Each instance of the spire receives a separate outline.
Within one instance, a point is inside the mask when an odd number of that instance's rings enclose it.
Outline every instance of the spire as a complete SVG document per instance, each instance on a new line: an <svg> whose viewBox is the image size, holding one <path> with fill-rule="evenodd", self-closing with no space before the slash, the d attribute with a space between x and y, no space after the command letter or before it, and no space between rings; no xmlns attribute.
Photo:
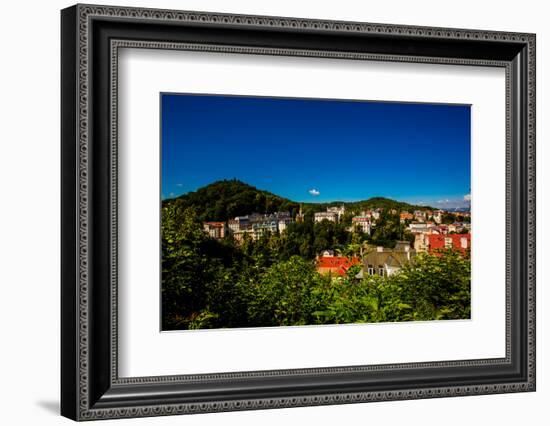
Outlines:
<svg viewBox="0 0 550 426"><path fill-rule="evenodd" d="M299 213L297 214L296 218L296 222L302 222L304 218L302 211L302 203L300 203Z"/></svg>

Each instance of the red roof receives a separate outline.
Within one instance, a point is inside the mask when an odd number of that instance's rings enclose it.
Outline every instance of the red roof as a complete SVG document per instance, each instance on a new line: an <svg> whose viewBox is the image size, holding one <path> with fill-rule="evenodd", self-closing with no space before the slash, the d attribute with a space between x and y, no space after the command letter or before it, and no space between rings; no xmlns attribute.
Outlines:
<svg viewBox="0 0 550 426"><path fill-rule="evenodd" d="M356 265L361 263L359 258L357 257L348 258L343 256L328 256L324 257L319 257L316 266L319 273L330 273L339 275L343 276L351 266Z"/></svg>
<svg viewBox="0 0 550 426"><path fill-rule="evenodd" d="M223 222L204 222L204 225L208 225L214 227L221 227L225 226L225 223Z"/></svg>
<svg viewBox="0 0 550 426"><path fill-rule="evenodd" d="M471 234L467 233L468 234L456 234L444 235L436 234L428 235L428 242L429 252L431 253L436 250L442 250L446 249L446 244L445 246L446 239L451 239L452 248L459 251L464 252L471 247Z"/></svg>

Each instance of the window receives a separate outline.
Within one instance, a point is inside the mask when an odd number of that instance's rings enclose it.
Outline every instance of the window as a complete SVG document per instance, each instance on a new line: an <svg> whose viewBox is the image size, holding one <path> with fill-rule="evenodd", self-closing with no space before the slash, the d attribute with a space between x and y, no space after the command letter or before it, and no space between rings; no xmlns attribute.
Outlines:
<svg viewBox="0 0 550 426"><path fill-rule="evenodd" d="M374 270L373 265L368 265L368 274L370 275L374 275Z"/></svg>

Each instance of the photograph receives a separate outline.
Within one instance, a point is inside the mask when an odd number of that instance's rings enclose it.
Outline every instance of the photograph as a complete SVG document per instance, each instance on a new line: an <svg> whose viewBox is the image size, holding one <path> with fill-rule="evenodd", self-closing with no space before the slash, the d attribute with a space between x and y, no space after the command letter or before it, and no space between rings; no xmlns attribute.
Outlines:
<svg viewBox="0 0 550 426"><path fill-rule="evenodd" d="M469 320L471 315L471 105L337 99L265 97L217 94L160 93L161 207L161 331L420 321Z"/></svg>
<svg viewBox="0 0 550 426"><path fill-rule="evenodd" d="M60 108L46 109L44 125L28 126L28 107L11 140L19 140L22 129L57 127L61 148L30 157L27 143L20 155L6 158L37 161L55 171L60 193L54 225L39 228L56 231L58 237L38 238L53 256L52 238L59 239L58 259L44 258L60 274L61 293L35 280L57 300L36 297L37 304L61 309L52 325L59 334L51 359L39 363L58 399L61 416L77 421L212 413L204 419L231 415L280 423L274 409L324 406L331 424L362 408L347 405L369 403L369 415L404 410L401 421L425 423L426 404L440 407L436 419L453 412L465 413L457 422L470 424L489 404L505 424L535 420L541 401L537 337L537 301L537 224L536 121L538 72L537 49L549 34L540 12L531 20L521 16L521 8L495 15L495 6L472 15L470 8L457 8L450 18L436 8L413 8L399 15L382 6L336 11L210 6L204 10L162 9L163 5L108 6L89 4L62 5L61 20L52 26L45 9L35 26L55 39L51 55L41 42L37 59L61 56L49 74L58 84L41 84L48 94L32 98L54 100L58 87ZM36 184L10 184L23 198ZM45 333L36 333L27 351L34 353ZM35 216L28 224L45 219L32 208L15 211ZM19 238L24 249L11 251L21 258L32 238ZM23 318L20 304L14 303L13 318ZM31 412L16 403L15 416ZM295 411L319 417L320 409ZM43 398L41 406L53 406L53 398Z"/></svg>

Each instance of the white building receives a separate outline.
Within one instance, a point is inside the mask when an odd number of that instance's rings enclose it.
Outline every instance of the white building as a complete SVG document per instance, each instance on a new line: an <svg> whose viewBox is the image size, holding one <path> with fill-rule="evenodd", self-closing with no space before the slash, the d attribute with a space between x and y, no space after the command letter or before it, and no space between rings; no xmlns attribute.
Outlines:
<svg viewBox="0 0 550 426"><path fill-rule="evenodd" d="M287 218L279 218L278 223L278 231L281 232L281 233L285 231L287 227L292 221L293 220L289 217Z"/></svg>
<svg viewBox="0 0 550 426"><path fill-rule="evenodd" d="M413 214L416 221L417 221L421 222L426 220L427 218L426 212L421 210L415 210Z"/></svg>
<svg viewBox="0 0 550 426"><path fill-rule="evenodd" d="M238 221L235 219L232 219L228 220L228 227L232 233L237 232L240 230L240 226L239 221Z"/></svg>
<svg viewBox="0 0 550 426"><path fill-rule="evenodd" d="M320 222L324 220L327 220L333 222L337 222L338 218L338 217L337 213L331 212L316 212L318 213L314 213L314 221L315 223Z"/></svg>
<svg viewBox="0 0 550 426"><path fill-rule="evenodd" d="M245 230L249 228L250 223L249 216L238 216L233 219L228 220L228 226L231 231L234 232Z"/></svg>
<svg viewBox="0 0 550 426"><path fill-rule="evenodd" d="M404 241L398 241L394 249L388 249L381 247L377 247L376 251L373 251L367 254L363 259L363 267L356 277L361 278L374 275L386 276L390 276L398 271L416 255L416 251L410 248L409 242Z"/></svg>
<svg viewBox="0 0 550 426"><path fill-rule="evenodd" d="M233 237L233 238L237 243L241 243L248 237L250 240L255 241L260 238L260 234L255 231L256 230L248 229L244 229L246 230L242 230L236 231L232 233Z"/></svg>
<svg viewBox="0 0 550 426"><path fill-rule="evenodd" d="M424 222L413 222L409 224L409 229L411 233L424 233L428 231L428 224Z"/></svg>
<svg viewBox="0 0 550 426"><path fill-rule="evenodd" d="M439 211L435 211L433 214L434 221L438 224L440 224L442 223L444 211L442 210L437 210Z"/></svg>
<svg viewBox="0 0 550 426"><path fill-rule="evenodd" d="M414 248L417 252L427 252L429 247L429 241L428 234L424 233L416 233L415 235Z"/></svg>
<svg viewBox="0 0 550 426"><path fill-rule="evenodd" d="M327 209L327 213L333 213L337 214L338 220L339 221L340 221L345 212L345 206L343 205L339 207L328 207Z"/></svg>
<svg viewBox="0 0 550 426"><path fill-rule="evenodd" d="M363 216L356 216L352 218L352 230L360 229L363 233L370 235L371 231L371 221L369 217Z"/></svg>

